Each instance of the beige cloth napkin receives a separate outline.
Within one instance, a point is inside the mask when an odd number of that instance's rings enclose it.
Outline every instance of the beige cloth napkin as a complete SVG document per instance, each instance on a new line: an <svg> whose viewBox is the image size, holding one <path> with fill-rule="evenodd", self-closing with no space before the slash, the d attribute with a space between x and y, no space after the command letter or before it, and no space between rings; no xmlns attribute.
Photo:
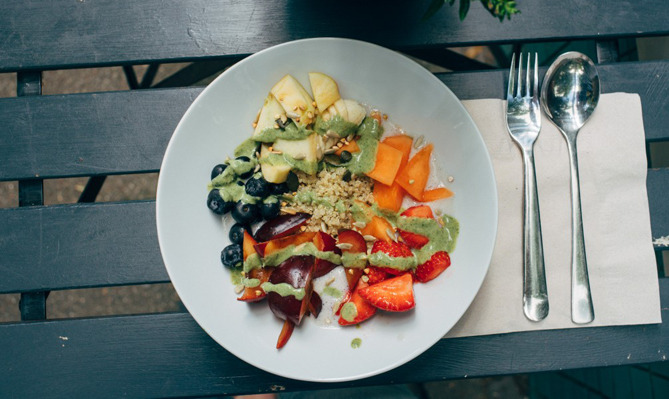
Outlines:
<svg viewBox="0 0 669 399"><path fill-rule="evenodd" d="M595 315L594 322L584 326L600 326L661 323L658 279L652 243L646 187L647 165L640 98L637 94L613 93L603 95L595 112L579 134L577 143L581 184L581 196L586 250ZM505 124L505 101L486 99L463 102L480 130L492 159L499 197L499 217L497 239L490 267L479 293L466 313L446 337L482 335L523 331L581 327L570 320L570 282L571 220L569 159L565 139L544 114L541 133L535 144L535 159L550 310L547 318L540 322L531 322L525 318L522 308L523 171L521 153L508 134Z"/></svg>

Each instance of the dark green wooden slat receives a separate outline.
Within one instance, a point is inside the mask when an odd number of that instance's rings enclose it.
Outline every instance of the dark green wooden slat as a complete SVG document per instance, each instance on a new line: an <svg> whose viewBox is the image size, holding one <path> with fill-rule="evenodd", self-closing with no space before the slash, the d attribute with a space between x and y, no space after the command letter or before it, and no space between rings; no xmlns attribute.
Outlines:
<svg viewBox="0 0 669 399"><path fill-rule="evenodd" d="M656 376L651 376L651 382L654 396L653 397L658 399L665 398L669 397L669 380L661 378Z"/></svg>
<svg viewBox="0 0 669 399"><path fill-rule="evenodd" d="M669 235L669 201L666 200L669 198L669 168L662 169L648 169L647 189L649 204L649 209L651 216L651 231L653 238L659 238ZM658 249L666 249L666 247L658 247Z"/></svg>
<svg viewBox="0 0 669 399"><path fill-rule="evenodd" d="M26 179L37 176L45 177L84 176L157 171L168 141L183 113L202 90L201 88L172 89L48 96L30 99L24 98L0 99L0 158L4 161L0 173L0 180ZM600 66L604 92L624 91L640 92L644 113L644 121L647 137L653 140L669 138L669 112L669 99L665 94L669 73L669 60L648 63L607 65ZM502 98L505 88L506 71L496 71L437 75L460 99Z"/></svg>
<svg viewBox="0 0 669 399"><path fill-rule="evenodd" d="M629 367L618 367L613 369L614 377L614 398L627 399L631 397L632 393L632 385L631 380L630 371Z"/></svg>
<svg viewBox="0 0 669 399"><path fill-rule="evenodd" d="M145 202L88 204L9 209L0 209L0 276L0 293L132 284L169 281L158 247L155 223L155 202Z"/></svg>
<svg viewBox="0 0 669 399"><path fill-rule="evenodd" d="M0 347L4 348L0 361L0 397L66 396L71 397L127 396L140 397L227 395L241 393L266 392L279 389L294 390L423 381L511 374L608 365L628 365L662 360L658 349L669 348L669 325L625 326L543 331L442 340L418 358L395 370L360 381L336 384L321 384L296 381L270 375L244 363L221 348L202 331L188 314L151 315L9 324L0 325ZM669 317L669 279L660 282L663 319Z"/></svg>
<svg viewBox="0 0 669 399"><path fill-rule="evenodd" d="M156 171L159 167L169 139L182 115L202 89L175 89L48 96L41 96L37 98L20 98L0 99L0 125L4 127L0 132L0 157L3 161L3 166L0 170L0 180L24 179L37 177L81 176Z"/></svg>
<svg viewBox="0 0 669 399"><path fill-rule="evenodd" d="M653 397L652 393L651 380L651 375L647 372L631 366L630 371L630 376L632 385L632 389L633 397L638 398L649 398Z"/></svg>
<svg viewBox="0 0 669 399"><path fill-rule="evenodd" d="M360 2L351 0L303 3L285 0L243 1L226 0L218 2L145 0L140 2L125 0L74 1L70 0L42 0L29 2L5 1L0 7L0 35L3 39L0 71L132 63L138 64L169 60L174 61L238 54L249 54L286 41L307 37L328 36L353 37L399 49L430 45L462 45L497 42L552 40L568 38L604 38L612 36L640 36L667 33L669 16L664 0L609 0L605 6L589 0L573 0L567 4L550 0L537 0L520 4L522 13L501 24L476 3L463 23L459 21L456 8L446 7L428 21L420 20L430 1L393 0ZM388 23L373 24L370 19Z"/></svg>

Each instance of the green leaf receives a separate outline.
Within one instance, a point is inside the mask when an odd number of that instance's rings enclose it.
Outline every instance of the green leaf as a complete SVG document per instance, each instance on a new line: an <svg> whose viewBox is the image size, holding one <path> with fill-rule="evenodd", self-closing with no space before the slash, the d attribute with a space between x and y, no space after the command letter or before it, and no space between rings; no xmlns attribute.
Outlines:
<svg viewBox="0 0 669 399"><path fill-rule="evenodd" d="M470 0L460 0L459 9L459 17L462 22L465 18L469 10L471 4Z"/></svg>

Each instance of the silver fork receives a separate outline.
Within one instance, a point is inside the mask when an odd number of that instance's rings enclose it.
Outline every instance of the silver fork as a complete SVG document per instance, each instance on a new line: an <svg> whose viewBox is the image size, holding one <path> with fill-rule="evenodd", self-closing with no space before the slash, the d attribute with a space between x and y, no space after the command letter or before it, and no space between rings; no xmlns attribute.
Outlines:
<svg viewBox="0 0 669 399"><path fill-rule="evenodd" d="M522 54L518 56L517 86L514 78L515 60L515 53L512 58L508 84L506 117L509 133L521 150L524 164L524 236L523 243L524 251L523 269L524 273L523 296L523 307L526 317L533 321L540 321L547 316L549 308L543 254L540 216L538 200L533 148L541 128L541 115L539 99L538 80L538 56L535 52L532 85L530 77L530 53L527 57L526 79L523 86L522 75ZM524 85L524 95L520 94ZM533 93L529 93L531 84Z"/></svg>

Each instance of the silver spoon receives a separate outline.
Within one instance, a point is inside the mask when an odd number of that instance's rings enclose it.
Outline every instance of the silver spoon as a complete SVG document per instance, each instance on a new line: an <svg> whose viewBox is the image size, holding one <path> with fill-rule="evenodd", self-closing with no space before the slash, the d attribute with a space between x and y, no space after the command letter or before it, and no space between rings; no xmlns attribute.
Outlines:
<svg viewBox="0 0 669 399"><path fill-rule="evenodd" d="M600 94L600 81L595 65L586 55L578 52L567 52L556 59L546 73L542 87L541 100L545 112L567 140L571 169L572 236L571 272L572 278L572 321L579 324L589 323L595 320L588 275L582 220L576 140L578 132L596 108Z"/></svg>

